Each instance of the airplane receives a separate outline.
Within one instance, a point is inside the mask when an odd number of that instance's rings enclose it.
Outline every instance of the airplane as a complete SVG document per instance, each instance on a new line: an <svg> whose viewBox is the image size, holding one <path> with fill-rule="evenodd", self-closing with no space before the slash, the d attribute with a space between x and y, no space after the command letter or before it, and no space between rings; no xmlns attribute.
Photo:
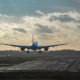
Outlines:
<svg viewBox="0 0 80 80"><path fill-rule="evenodd" d="M32 36L32 44L30 46L20 45L7 44L1 43L1 45L6 45L15 47L19 47L21 51L25 51L23 50L27 49L27 53L30 53L29 49L30 51L30 49L33 50L39 50L39 53L41 53L41 49L45 49L43 50L48 51L49 47L54 47L63 45L67 45L69 43L62 44L50 45L45 46L41 45L43 46L40 45L39 47L38 42L34 41L34 36Z"/></svg>

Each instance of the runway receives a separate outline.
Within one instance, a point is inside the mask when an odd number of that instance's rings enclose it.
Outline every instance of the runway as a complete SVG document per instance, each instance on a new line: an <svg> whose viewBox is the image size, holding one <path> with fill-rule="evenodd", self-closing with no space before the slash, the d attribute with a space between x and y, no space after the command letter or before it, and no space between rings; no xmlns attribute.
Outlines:
<svg viewBox="0 0 80 80"><path fill-rule="evenodd" d="M29 53L23 52L17 52L11 51L13 52L7 52L1 53L0 51L0 57L6 57L11 58L9 57L14 57L14 59L17 57L27 58L26 59L32 58L32 60L30 60L26 61L26 60L22 63L17 64L12 66L8 66L0 67L0 72L4 72L17 71L38 71L36 70L43 71L56 71L54 70L59 71L64 71L75 72L79 72L80 66L80 52L72 51L73 52L69 51L64 52L66 51L54 51L41 53L41 54L37 52L35 53L36 52L32 53L34 52Z"/></svg>

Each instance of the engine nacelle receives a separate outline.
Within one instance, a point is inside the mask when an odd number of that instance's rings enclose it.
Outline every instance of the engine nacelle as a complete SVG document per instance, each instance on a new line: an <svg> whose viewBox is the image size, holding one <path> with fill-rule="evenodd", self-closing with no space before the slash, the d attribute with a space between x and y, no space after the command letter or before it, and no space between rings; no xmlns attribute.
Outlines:
<svg viewBox="0 0 80 80"><path fill-rule="evenodd" d="M25 49L26 48L21 48L21 51L24 51Z"/></svg>
<svg viewBox="0 0 80 80"><path fill-rule="evenodd" d="M45 51L48 51L48 48L44 48Z"/></svg>

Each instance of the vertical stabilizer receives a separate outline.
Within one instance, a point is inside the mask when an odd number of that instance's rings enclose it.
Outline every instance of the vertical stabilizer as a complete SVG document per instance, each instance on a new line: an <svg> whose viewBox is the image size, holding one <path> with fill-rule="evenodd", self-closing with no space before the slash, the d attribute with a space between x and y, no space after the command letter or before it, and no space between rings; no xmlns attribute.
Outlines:
<svg viewBox="0 0 80 80"><path fill-rule="evenodd" d="M34 34L32 34L32 43L34 43Z"/></svg>

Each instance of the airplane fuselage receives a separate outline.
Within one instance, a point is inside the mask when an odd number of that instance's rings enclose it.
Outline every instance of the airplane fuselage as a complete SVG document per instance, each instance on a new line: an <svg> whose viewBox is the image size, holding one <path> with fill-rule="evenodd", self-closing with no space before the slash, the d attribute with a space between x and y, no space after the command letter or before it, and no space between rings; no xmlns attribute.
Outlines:
<svg viewBox="0 0 80 80"><path fill-rule="evenodd" d="M32 50L37 50L38 46L38 42L33 42L31 46L32 48Z"/></svg>

